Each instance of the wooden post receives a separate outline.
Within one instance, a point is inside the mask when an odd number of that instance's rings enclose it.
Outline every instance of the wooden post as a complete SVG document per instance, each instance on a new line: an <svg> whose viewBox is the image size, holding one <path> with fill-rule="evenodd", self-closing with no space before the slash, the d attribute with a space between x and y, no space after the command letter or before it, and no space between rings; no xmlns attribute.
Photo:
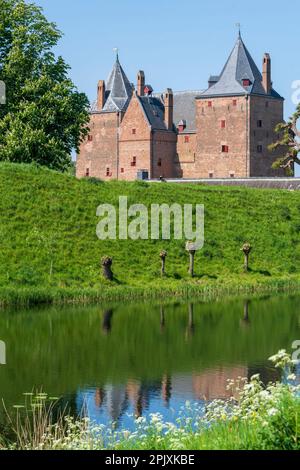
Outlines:
<svg viewBox="0 0 300 470"><path fill-rule="evenodd" d="M165 261L167 256L167 252L164 250L163 249L160 253L161 263L161 276L163 277L165 274Z"/></svg>
<svg viewBox="0 0 300 470"><path fill-rule="evenodd" d="M101 262L103 271L103 275L105 279L110 280L110 281L113 280L113 275L111 267L112 265L112 258L107 256L106 256L101 259Z"/></svg>
<svg viewBox="0 0 300 470"><path fill-rule="evenodd" d="M249 268L249 256L252 249L252 245L251 247L250 243L244 243L243 248L242 246L241 251L243 251L244 255L244 272L248 272Z"/></svg>

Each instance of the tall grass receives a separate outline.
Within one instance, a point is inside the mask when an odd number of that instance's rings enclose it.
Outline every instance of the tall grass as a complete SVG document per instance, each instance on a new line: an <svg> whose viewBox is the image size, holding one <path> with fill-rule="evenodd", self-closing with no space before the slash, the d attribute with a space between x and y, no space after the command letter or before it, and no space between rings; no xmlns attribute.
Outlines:
<svg viewBox="0 0 300 470"><path fill-rule="evenodd" d="M115 298L138 298L167 295L189 295L199 290L203 293L222 288L235 291L257 289L262 284L277 289L290 282L297 284L300 280L300 193L281 190L268 190L233 187L206 187L202 185L151 184L136 182L102 182L95 184L87 179L78 181L74 177L34 166L0 163L0 303L24 304L49 302L82 301ZM185 249L185 240L99 240L96 236L97 217L96 210L99 204L108 203L118 207L119 194L128 196L128 204L143 203L149 208L152 203L205 204L205 247L196 254L195 279L188 277L188 255ZM102 279L100 261L103 255L113 256L114 281L110 283ZM253 249L250 258L250 270L246 276L243 272L243 261L240 249L245 240L251 242ZM160 262L159 253L164 249L168 251L165 280L160 278Z"/></svg>

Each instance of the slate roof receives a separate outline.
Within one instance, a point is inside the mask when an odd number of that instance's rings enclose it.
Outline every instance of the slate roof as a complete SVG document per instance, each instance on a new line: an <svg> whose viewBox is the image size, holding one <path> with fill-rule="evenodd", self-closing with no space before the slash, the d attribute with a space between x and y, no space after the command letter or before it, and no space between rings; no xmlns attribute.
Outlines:
<svg viewBox="0 0 300 470"><path fill-rule="evenodd" d="M162 100L162 95L158 95L154 96L146 96L138 97L148 120L152 128L158 130L166 130L166 126L164 120L164 104Z"/></svg>
<svg viewBox="0 0 300 470"><path fill-rule="evenodd" d="M246 47L240 35L222 71L217 83L213 85L201 94L200 98L205 97L241 95L250 94L267 95L262 84L262 75ZM245 87L243 86L243 79L249 79L252 85ZM270 96L281 98L279 94L276 91L272 89Z"/></svg>
<svg viewBox="0 0 300 470"><path fill-rule="evenodd" d="M174 103L173 118L174 124L177 128L178 123L182 120L186 120L186 127L184 132L191 132L196 131L196 105L195 98L200 95L204 91L199 90L195 91L190 91L174 92Z"/></svg>
<svg viewBox="0 0 300 470"><path fill-rule="evenodd" d="M106 89L106 99L105 104L102 110L97 108L97 100L91 106L91 112L115 112L122 111L126 110L132 95L133 89L133 85L129 81L121 65L117 55L116 61L110 74L106 82L105 81Z"/></svg>
<svg viewBox="0 0 300 470"><path fill-rule="evenodd" d="M196 132L196 104L195 99L198 95L202 93L202 90L197 90L195 91L188 91L174 92L173 95L174 104L173 113L173 118L174 128L176 129L179 122L183 120L186 121L186 127L184 132ZM148 118L154 129L166 129L164 122L164 107L163 94L159 93L154 93L151 98L159 101L160 105L160 111L153 122ZM141 100L145 101L144 98L149 98L144 96ZM148 112L152 111L150 108ZM160 122L157 122L159 118Z"/></svg>

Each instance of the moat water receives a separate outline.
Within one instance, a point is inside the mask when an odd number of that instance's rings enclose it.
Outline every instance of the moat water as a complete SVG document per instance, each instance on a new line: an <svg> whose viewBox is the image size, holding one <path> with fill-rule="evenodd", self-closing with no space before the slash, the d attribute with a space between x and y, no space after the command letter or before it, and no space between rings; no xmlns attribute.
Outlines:
<svg viewBox="0 0 300 470"><path fill-rule="evenodd" d="M252 299L225 300L211 303L193 302L161 305L156 303L101 305L89 307L47 308L36 308L29 311L0 311L0 340L6 344L6 365L0 365L0 399L4 400L7 408L24 402L23 393L41 389L53 396L60 397L60 407L68 405L70 412L76 415L82 413L99 423L107 424L113 421L118 428L133 426L132 416L146 416L154 412L160 412L167 421L175 421L186 402L203 404L208 400L228 397L227 380L250 376L259 372L264 382L279 378L278 372L267 359L281 348L291 351L293 341L300 340L300 296L293 295ZM4 415L0 410L0 425Z"/></svg>

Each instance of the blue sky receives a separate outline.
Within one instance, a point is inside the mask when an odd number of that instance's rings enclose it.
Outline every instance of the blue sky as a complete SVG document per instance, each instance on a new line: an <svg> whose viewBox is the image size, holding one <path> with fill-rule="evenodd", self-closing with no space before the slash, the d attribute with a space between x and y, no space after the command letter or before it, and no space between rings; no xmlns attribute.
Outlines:
<svg viewBox="0 0 300 470"><path fill-rule="evenodd" d="M42 6L48 19L57 23L64 35L56 51L64 57L71 67L71 77L79 89L87 94L90 100L95 99L97 80L106 79L114 61L113 47L118 47L121 63L130 81L136 83L136 74L139 69L144 69L147 81L152 85L155 91L162 91L168 87L176 91L190 89L200 90L207 87L207 79L210 74L219 74L236 41L237 33L236 23L241 23L242 36L247 47L261 70L263 52L270 52L272 60L272 76L275 89L286 98L285 109L286 118L290 116L296 107L292 100L292 83L300 78L300 64L298 56L300 5L299 0L290 0L285 4L268 0L222 0L204 1L194 0L154 0L148 1L131 0L35 0L37 4Z"/></svg>

